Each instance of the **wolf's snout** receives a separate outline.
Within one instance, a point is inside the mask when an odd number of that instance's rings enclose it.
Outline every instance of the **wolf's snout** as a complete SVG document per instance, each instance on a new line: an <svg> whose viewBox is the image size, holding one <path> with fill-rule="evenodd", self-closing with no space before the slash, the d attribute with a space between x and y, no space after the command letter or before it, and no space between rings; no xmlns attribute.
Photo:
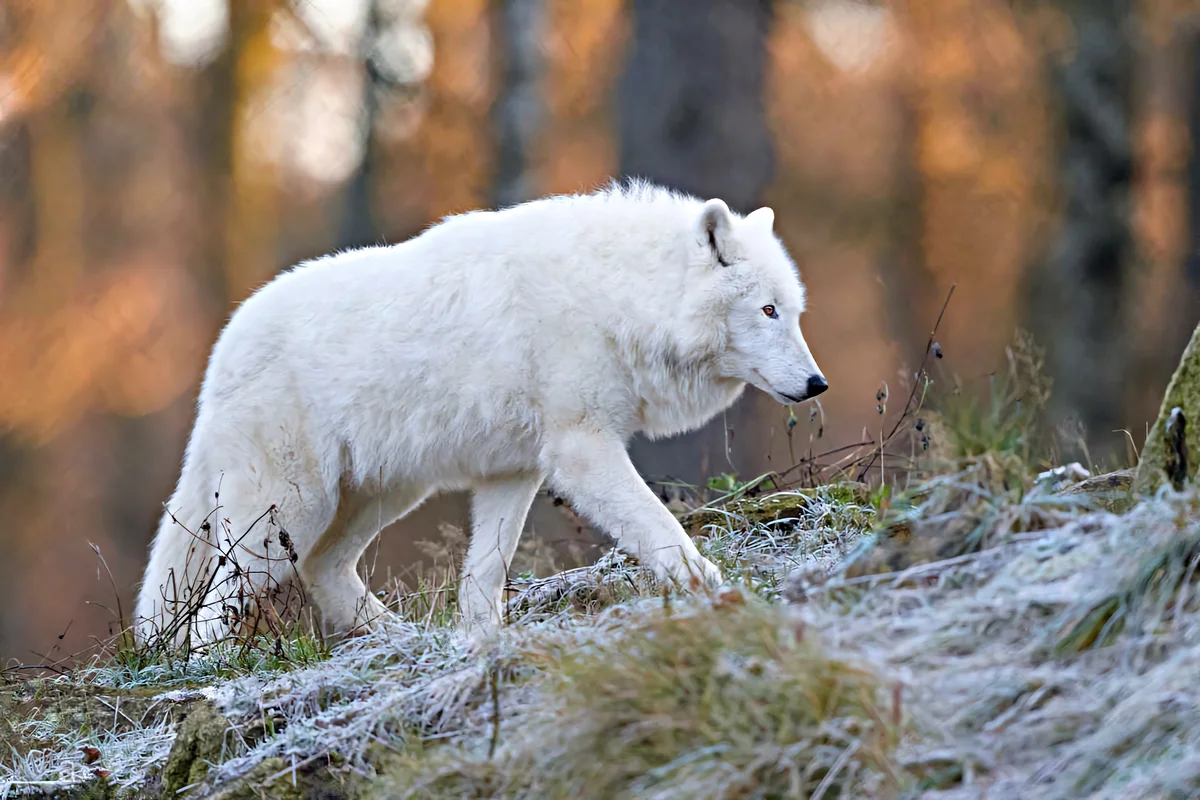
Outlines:
<svg viewBox="0 0 1200 800"><path fill-rule="evenodd" d="M790 395L786 392L778 392L780 396L793 403L803 403L807 399L811 399L815 397L825 390L829 389L829 381L825 380L823 375L809 375L809 379L808 384L805 384L803 395Z"/></svg>
<svg viewBox="0 0 1200 800"><path fill-rule="evenodd" d="M780 392L778 393L790 402L797 403L810 399L822 393L828 389L828 384L825 378L819 375L812 375L808 378L805 391L802 395L798 396Z"/></svg>

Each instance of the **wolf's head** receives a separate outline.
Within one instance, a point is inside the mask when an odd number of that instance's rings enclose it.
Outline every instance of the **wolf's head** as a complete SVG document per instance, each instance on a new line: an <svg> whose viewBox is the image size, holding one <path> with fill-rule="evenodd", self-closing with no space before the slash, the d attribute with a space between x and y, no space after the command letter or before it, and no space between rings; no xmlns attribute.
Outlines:
<svg viewBox="0 0 1200 800"><path fill-rule="evenodd" d="M721 376L744 381L764 391L781 403L801 402L827 390L828 383L816 363L800 330L800 317L805 308L805 292L795 266L772 229L774 214L770 208L761 208L743 218L733 215L723 200L713 199L704 204L694 223L693 263L724 316L723 345L716 361Z"/></svg>

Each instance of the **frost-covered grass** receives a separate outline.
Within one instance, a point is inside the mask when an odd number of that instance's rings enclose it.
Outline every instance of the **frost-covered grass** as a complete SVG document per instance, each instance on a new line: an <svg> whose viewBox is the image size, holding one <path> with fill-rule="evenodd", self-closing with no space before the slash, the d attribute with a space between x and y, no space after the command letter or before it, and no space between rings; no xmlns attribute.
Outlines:
<svg viewBox="0 0 1200 800"><path fill-rule="evenodd" d="M449 623L453 609L452 576L422 584L393 621L372 634L353 638L330 649L307 634L276 641L267 636L229 642L184 656L122 647L80 666L71 675L49 681L59 688L80 687L166 698L164 704L212 703L231 726L208 782L214 786L243 780L266 764L309 763L332 755L352 774L373 772L380 753L427 754L432 765L484 743L519 758L516 736L507 732L495 742L491 692L502 697L502 727L520 731L541 713L566 672L583 669L583 662L561 658L564 648L598 648L612 657L619 633L690 622L734 596L743 600L730 613L760 620L775 619L781 635L794 635L794 624L777 602L781 581L797 565L821 556L832 564L833 553L862 535L870 521L870 510L834 502L818 493L800 513L762 525L734 519L707 526L700 545L729 574L735 593L700 599L664 593L651 576L618 552L610 552L593 565L541 578L514 579L505 634L488 643L465 641ZM135 724L123 719L119 732L75 726L74 716L58 718L35 700L22 706L28 723L42 725L40 734L15 729L7 737L14 758L0 760L0 784L12 792L38 781L66 785L93 778L97 768L120 786L133 786L162 769L178 721L152 716ZM814 663L815 635L794 645L808 654L789 656L794 681L805 678L795 665ZM744 656L767 665L765 682L777 669L757 651L783 646L748 639ZM123 755L143 739L164 745L138 760ZM89 746L103 754L94 764L83 764L80 753ZM855 755L838 767L851 775L865 756ZM643 674L653 674L653 653L642 664ZM729 665L743 657L732 645ZM407 772L416 781L423 771L413 768ZM808 758L802 746L792 756Z"/></svg>
<svg viewBox="0 0 1200 800"><path fill-rule="evenodd" d="M297 625L288 637L272 637L257 635L238 641L230 640L218 642L202 650L181 654L122 645L93 658L76 669L75 678L91 685L127 689L142 687L188 686L230 679L241 675L271 673L320 662L329 656L327 644Z"/></svg>
<svg viewBox="0 0 1200 800"><path fill-rule="evenodd" d="M0 698L0 748L0 797L33 792L49 792L80 786L101 777L114 787L133 790L145 783L148 769L164 763L175 739L172 701L169 697L108 695L101 692L78 690L87 684L79 677L50 684L36 682L20 684Z"/></svg>
<svg viewBox="0 0 1200 800"><path fill-rule="evenodd" d="M895 785L898 777L891 755L901 728L891 692L872 669L849 656L830 651L793 611L733 588L707 599L677 604L650 598L611 607L586 623L550 627L518 643L500 666L483 694L480 719L464 718L451 744L402 759L385 783L398 796L627 797L711 797L840 795L859 796Z"/></svg>
<svg viewBox="0 0 1200 800"><path fill-rule="evenodd" d="M775 506L786 510L773 519L751 519L727 508L718 508L710 515L719 520L702 528L702 548L707 556L720 566L729 582L746 584L768 599L777 598L784 578L798 568L826 572L833 569L853 546L870 530L875 518L875 509L868 503L859 501L854 494L833 485L810 490L776 492L750 502L759 507Z"/></svg>
<svg viewBox="0 0 1200 800"><path fill-rule="evenodd" d="M22 752L14 749L7 755L12 760L0 768L0 797L30 789L50 789L71 787L92 780L103 770L107 779L118 787L125 788L137 787L144 781L147 767L164 763L175 737L172 726L162 723L140 726L121 732L96 731L92 732L56 730L43 738L33 729L39 725L39 720L25 720L23 733L42 742L42 746ZM103 755L103 767L92 767L84 762L84 751L91 747Z"/></svg>
<svg viewBox="0 0 1200 800"><path fill-rule="evenodd" d="M944 563L913 567L863 591L864 583L833 581L808 594L813 622L903 682L916 737L901 748L901 763L926 785L953 787L947 796L1038 797L1191 797L1200 792L1200 630L1194 568L1200 555L1200 498L1194 493L1159 495L1124 515L1081 511L1051 528L1020 534Z"/></svg>
<svg viewBox="0 0 1200 800"><path fill-rule="evenodd" d="M11 722L0 761L0 793L94 781L97 766L126 792L188 789L179 796L207 796L225 791L277 798L317 780L329 791L384 797L1190 797L1200 792L1200 494L1163 492L1118 515L1087 495L1034 484L1032 470L1004 455L963 456L932 480L891 495L824 489L771 494L688 515L703 551L725 570L727 585L698 597L666 591L629 559L614 551L588 567L513 582L506 629L490 640L467 641L450 624L453 582L433 580L380 630L328 647L305 637L185 659L139 662L128 653L38 685L58 698L86 688L105 702L84 715L28 699L2 711ZM171 747L174 740L206 741L186 728L200 706L213 711L208 746ZM84 765L80 748L95 748L100 758Z"/></svg>

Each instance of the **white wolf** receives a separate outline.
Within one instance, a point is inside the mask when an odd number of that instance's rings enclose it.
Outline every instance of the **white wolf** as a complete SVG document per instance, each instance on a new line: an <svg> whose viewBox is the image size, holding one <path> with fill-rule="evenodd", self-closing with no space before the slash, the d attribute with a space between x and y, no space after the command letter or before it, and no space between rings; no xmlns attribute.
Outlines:
<svg viewBox="0 0 1200 800"><path fill-rule="evenodd" d="M740 218L719 198L704 202L641 182L584 195L552 197L501 210L453 215L405 243L343 252L303 264L268 283L235 312L212 351L179 481L153 542L136 609L140 636L165 629L212 639L222 612L210 598L230 581L254 575L258 586L296 576L328 630L347 631L386 611L356 573L359 559L378 531L439 490L471 490L472 536L462 569L460 608L464 624L485 632L500 623L506 574L532 500L544 481L663 580L717 582L721 577L634 469L625 447L636 431L659 438L699 427L734 402L748 382L784 404L805 400L828 387L799 329L806 297L794 264L772 230L773 212L767 207ZM204 579L212 608L185 610L175 601L206 563L215 573ZM214 557L213 537L236 549L238 568ZM279 527L290 534L291 560L280 556Z"/></svg>

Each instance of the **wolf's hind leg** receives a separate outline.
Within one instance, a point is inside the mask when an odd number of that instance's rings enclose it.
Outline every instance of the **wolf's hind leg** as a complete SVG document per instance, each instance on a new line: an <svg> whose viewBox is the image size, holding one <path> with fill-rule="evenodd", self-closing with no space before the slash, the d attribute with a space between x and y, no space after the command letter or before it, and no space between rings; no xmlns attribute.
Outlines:
<svg viewBox="0 0 1200 800"><path fill-rule="evenodd" d="M165 641L169 637L175 645L208 643L232 635L244 635L267 623L274 610L268 608L292 583L294 569L280 537L284 528L299 542L312 541L328 520L324 498L307 486L302 489L311 502L299 503L287 495L298 491L284 482L266 482L245 472L222 473L208 481L186 469L160 523L139 597L136 613L141 641Z"/></svg>
<svg viewBox="0 0 1200 800"><path fill-rule="evenodd" d="M325 631L331 634L344 634L368 627L388 613L382 602L368 591L357 570L359 559L381 529L408 513L425 499L430 491L424 487L409 486L380 494L347 492L341 497L335 517L298 565L307 593L319 612Z"/></svg>

